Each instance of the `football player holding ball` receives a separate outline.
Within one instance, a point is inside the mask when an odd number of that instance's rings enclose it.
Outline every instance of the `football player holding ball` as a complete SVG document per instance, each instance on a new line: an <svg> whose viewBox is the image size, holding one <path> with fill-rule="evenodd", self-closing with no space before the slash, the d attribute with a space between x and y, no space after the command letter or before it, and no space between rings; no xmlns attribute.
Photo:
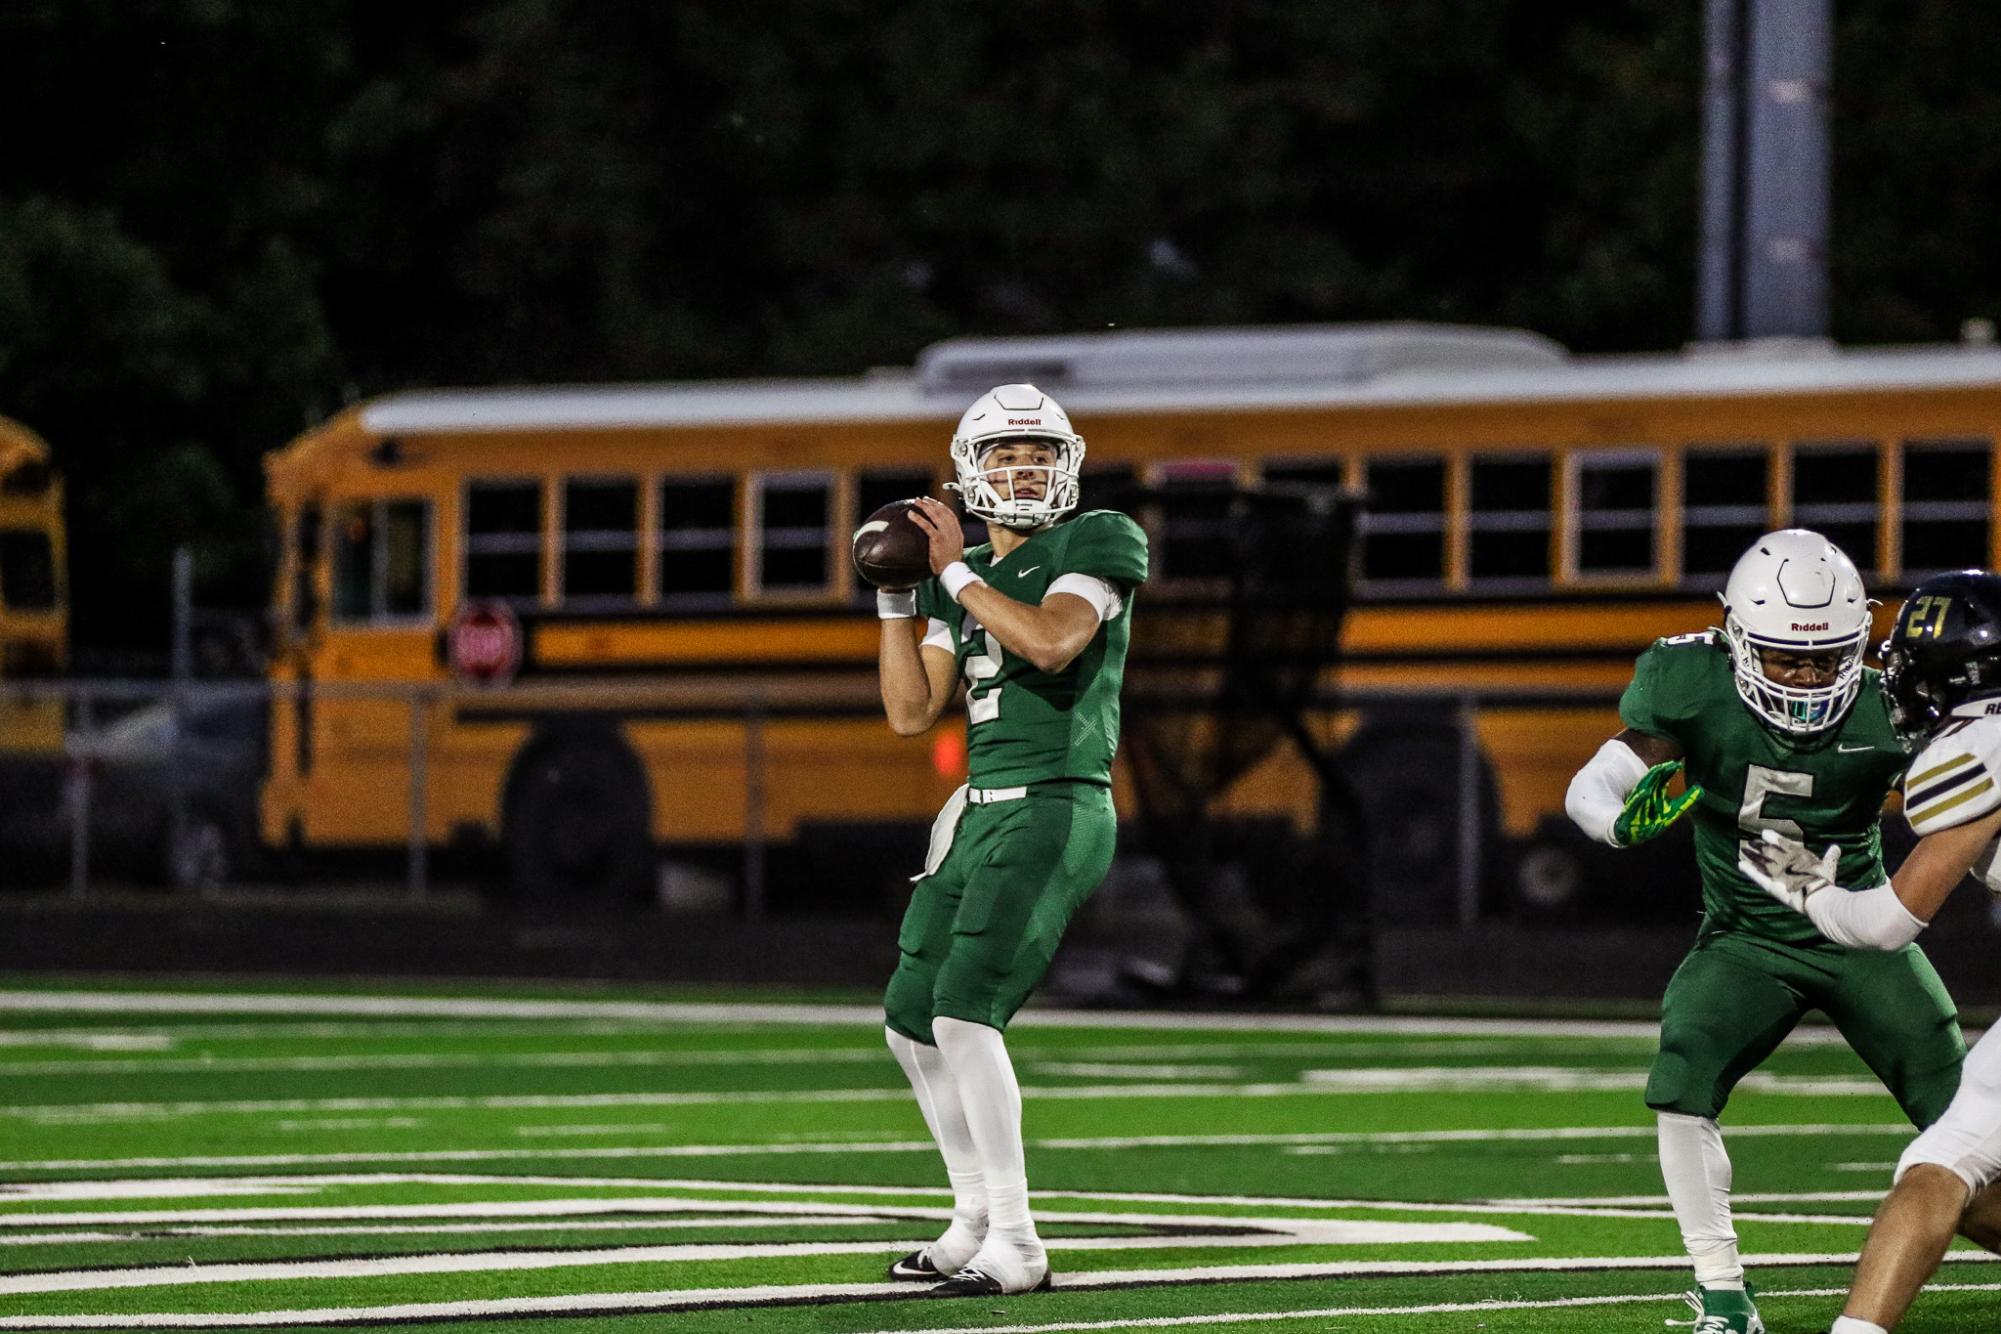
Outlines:
<svg viewBox="0 0 2001 1334"><path fill-rule="evenodd" d="M1003 1036L1009 1021L1042 979L1069 920L1111 866L1116 828L1110 787L1134 594L1149 573L1145 535L1127 515L1101 510L1076 514L1085 446L1057 402L1031 384L1008 384L984 393L963 415L950 447L961 505L987 524L991 542L967 550L957 513L928 496L877 512L856 536L856 567L879 588L881 694L888 722L899 735L916 736L935 725L963 682L967 694L969 777L940 813L898 937L900 957L885 996L887 1042L906 1073L947 1169L954 1196L953 1222L935 1241L889 1266L891 1278L936 1283L936 1296L988 1296L1049 1287L1049 1262L1028 1210L1020 1095ZM913 529L922 535L923 564L915 562Z"/></svg>

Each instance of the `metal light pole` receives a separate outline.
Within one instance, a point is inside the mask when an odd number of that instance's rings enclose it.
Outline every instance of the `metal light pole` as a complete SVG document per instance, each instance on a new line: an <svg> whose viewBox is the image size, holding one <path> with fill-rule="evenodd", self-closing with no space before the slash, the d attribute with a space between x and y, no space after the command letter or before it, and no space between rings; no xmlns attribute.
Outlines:
<svg viewBox="0 0 2001 1334"><path fill-rule="evenodd" d="M1702 202L1698 337L1715 340L1776 336L1824 336L1828 325L1827 256L1830 170L1829 130L1832 0L1706 0Z"/></svg>

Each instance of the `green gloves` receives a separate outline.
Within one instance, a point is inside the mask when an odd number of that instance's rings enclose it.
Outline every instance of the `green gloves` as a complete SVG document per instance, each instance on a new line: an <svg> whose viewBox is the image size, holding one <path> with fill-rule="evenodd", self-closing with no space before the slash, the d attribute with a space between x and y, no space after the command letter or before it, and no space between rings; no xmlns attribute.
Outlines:
<svg viewBox="0 0 2001 1334"><path fill-rule="evenodd" d="M1668 783L1682 767L1682 761L1674 760L1653 766L1646 772L1628 795L1619 814L1613 822L1612 835L1617 846L1628 847L1644 842L1661 834L1690 809L1700 798L1703 788L1691 783L1679 797L1672 797L1666 791Z"/></svg>

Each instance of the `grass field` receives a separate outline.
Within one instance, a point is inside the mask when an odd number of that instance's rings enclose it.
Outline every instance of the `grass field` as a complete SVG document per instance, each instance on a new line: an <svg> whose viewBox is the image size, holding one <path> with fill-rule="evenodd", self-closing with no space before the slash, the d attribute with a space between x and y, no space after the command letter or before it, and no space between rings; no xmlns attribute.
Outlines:
<svg viewBox="0 0 2001 1334"><path fill-rule="evenodd" d="M1026 1099L1031 1185L1058 1278L1055 1292L984 1302L943 1302L880 1279L886 1261L935 1234L949 1210L941 1169L868 1005L691 1002L573 991L462 993L56 987L0 980L0 1329L338 1328L405 1323L440 1332L1111 1330L1652 1331L1684 1319L1685 1262L1654 1164L1652 1120L1640 1100L1653 1032L1647 1024L1393 1018L1195 1018L1030 1011L1009 1036ZM1806 1029L1741 1089L1725 1124L1737 1170L1740 1234L1773 1332L1824 1330L1907 1129L1873 1079L1827 1030ZM1958 1251L1903 1328L1914 1334L2001 1329L2001 1271Z"/></svg>

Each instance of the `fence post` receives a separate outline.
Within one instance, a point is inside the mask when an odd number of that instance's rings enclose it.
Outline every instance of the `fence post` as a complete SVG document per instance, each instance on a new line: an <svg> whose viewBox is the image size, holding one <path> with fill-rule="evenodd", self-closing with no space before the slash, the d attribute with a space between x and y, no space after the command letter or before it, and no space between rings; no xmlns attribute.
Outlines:
<svg viewBox="0 0 2001 1334"><path fill-rule="evenodd" d="M414 686L410 694L409 763L410 784L407 889L411 897L422 897L427 889L427 772L428 764L427 691Z"/></svg>
<svg viewBox="0 0 2001 1334"><path fill-rule="evenodd" d="M764 699L761 690L752 694L746 708L744 755L745 770L743 915L748 920L760 920L765 912L764 777Z"/></svg>
<svg viewBox="0 0 2001 1334"><path fill-rule="evenodd" d="M1461 697L1457 713L1458 757L1457 865L1458 887L1458 924L1463 930L1477 925L1480 911L1481 826L1478 784L1478 747L1475 704L1471 697Z"/></svg>
<svg viewBox="0 0 2001 1334"><path fill-rule="evenodd" d="M89 820L91 796L90 758L71 755L65 759L65 791L70 827L70 893L81 898L86 893L89 880ZM92 697L87 688L78 693L73 734L88 739L93 729Z"/></svg>

